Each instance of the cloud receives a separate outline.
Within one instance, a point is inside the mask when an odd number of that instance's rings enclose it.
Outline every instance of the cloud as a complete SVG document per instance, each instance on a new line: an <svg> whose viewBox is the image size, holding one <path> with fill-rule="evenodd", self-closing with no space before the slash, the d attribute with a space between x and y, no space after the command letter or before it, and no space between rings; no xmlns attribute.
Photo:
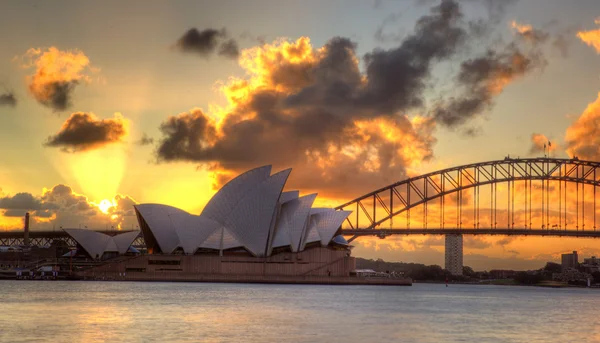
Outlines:
<svg viewBox="0 0 600 343"><path fill-rule="evenodd" d="M98 119L93 113L77 112L71 115L65 122L57 134L49 137L44 145L54 147L61 147L64 151L71 152L76 152L96 149L106 145L120 142L128 134L128 122L120 114L116 113L114 118L110 119Z"/></svg>
<svg viewBox="0 0 600 343"><path fill-rule="evenodd" d="M501 93L506 86L515 79L523 76L532 71L543 66L545 62L541 55L534 53L527 54L522 51L514 44L510 44L501 52L490 50L483 56L467 60L462 63L457 78L457 86L462 90L463 94L446 100L439 101L433 111L432 116L441 124L448 127L456 127L464 124L493 105L494 97Z"/></svg>
<svg viewBox="0 0 600 343"><path fill-rule="evenodd" d="M532 155L549 152L557 150L557 144L550 141L545 135L537 133L532 133L531 138L531 142L532 144L529 151L529 154Z"/></svg>
<svg viewBox="0 0 600 343"><path fill-rule="evenodd" d="M383 21L377 29L374 35L375 40L385 43L386 42L394 42L401 41L401 33L385 33L386 29L386 26L397 22L401 18L402 14L400 13L391 13L385 17Z"/></svg>
<svg viewBox="0 0 600 343"><path fill-rule="evenodd" d="M589 46L594 48L599 55L600 53L600 29L594 29L596 30L583 31L579 31L576 36L582 41ZM600 20L596 18L595 22L596 24L600 24Z"/></svg>
<svg viewBox="0 0 600 343"><path fill-rule="evenodd" d="M200 31L196 28L192 28L185 33L175 44L175 48L183 52L190 53L194 53L204 57L207 57L217 51L219 55L234 59L238 57L239 53L238 43L232 38L228 39L228 35L225 29L218 30L210 28Z"/></svg>
<svg viewBox="0 0 600 343"><path fill-rule="evenodd" d="M41 104L50 108L56 111L63 111L67 109L71 106L73 93L77 85L82 82L91 83L91 78L89 74L98 70L91 67L89 59L82 51L76 50L72 50L62 51L55 47L51 47L44 51L41 49L30 49L21 57L25 61L22 67L29 69L35 69L35 73L27 77L27 81L30 94Z"/></svg>
<svg viewBox="0 0 600 343"><path fill-rule="evenodd" d="M509 244L518 239L518 237L516 236L506 236L495 242L496 245L504 247Z"/></svg>
<svg viewBox="0 0 600 343"><path fill-rule="evenodd" d="M463 244L465 248L478 249L484 249L488 248L492 246L492 243L486 240L487 239L483 237L473 236L463 236Z"/></svg>
<svg viewBox="0 0 600 343"><path fill-rule="evenodd" d="M151 145L154 143L154 138L153 138L149 136L145 133L143 133L142 137L136 143L142 146Z"/></svg>
<svg viewBox="0 0 600 343"><path fill-rule="evenodd" d="M0 94L0 106L10 106L15 107L17 103L17 100L14 94L12 93L3 93L5 94Z"/></svg>
<svg viewBox="0 0 600 343"><path fill-rule="evenodd" d="M548 40L549 34L545 32L538 29L534 29L531 25L523 24L519 24L514 19L511 23L511 27L518 36L519 37L533 44L539 44L543 43Z"/></svg>
<svg viewBox="0 0 600 343"><path fill-rule="evenodd" d="M0 199L0 209L13 210L35 210L41 208L41 204L39 200L34 198L30 193L18 193L13 196L7 196Z"/></svg>
<svg viewBox="0 0 600 343"><path fill-rule="evenodd" d="M600 92L598 97L594 102L589 104L580 117L567 128L565 138L567 154L572 157L576 156L585 160L600 160Z"/></svg>
<svg viewBox="0 0 600 343"><path fill-rule="evenodd" d="M229 39L220 45L218 53L219 55L234 59L238 57L239 55L239 50L237 42L233 39Z"/></svg>
<svg viewBox="0 0 600 343"><path fill-rule="evenodd" d="M290 187L318 188L330 195L351 194L405 177L408 169L432 157L434 121L417 115L409 117L405 112L423 106L423 94L434 63L449 58L465 40L466 31L461 26L459 5L453 1L444 1L417 21L414 32L396 47L388 50L377 49L364 56L365 74L361 73L355 43L345 38L335 37L320 49L314 48L306 36L294 41L281 40L242 51L239 62L249 75L247 79L234 79L221 88L230 106L208 113L198 109L170 117L161 125L162 138L155 153L160 162L186 161L198 162L215 173L216 184L221 184L233 174L261 164L274 164L275 168L298 167L292 175Z"/></svg>
<svg viewBox="0 0 600 343"><path fill-rule="evenodd" d="M12 196L6 196L0 199L0 209L4 210L0 217L23 217L26 211L31 213L32 223L32 229L46 229L62 227L87 227L91 229L105 229L112 227L119 229L131 229L136 223L133 205L138 203L128 195L117 194L111 199L103 199L103 206L90 200L84 195L76 193L70 186L59 184L49 189L44 188L40 196L29 193L18 193Z"/></svg>
<svg viewBox="0 0 600 343"><path fill-rule="evenodd" d="M168 117L160 126L161 133L155 155L158 162L194 162L212 173L217 188L236 174L262 164L273 164L275 169L295 168L287 186L310 191L318 190L322 197L352 197L406 177L416 168L433 157L434 133L439 124L454 127L463 124L492 105L493 97L499 94L508 83L538 67L535 51L523 53L516 44L509 44L501 51L490 50L483 56L465 60L455 80L461 96L440 101L430 111L425 95L430 89L433 69L442 62L453 61L455 57L469 51L471 28L464 19L459 2L451 0L444 0L416 21L414 29L400 42L390 49L375 49L362 56L358 56L356 43L345 37L334 37L321 47L313 47L309 38L302 37L294 41L283 39L241 51L238 63L246 72L246 78L232 78L220 88L227 101L226 107L209 106L210 111L195 109ZM502 11L505 7L486 1L491 11Z"/></svg>
<svg viewBox="0 0 600 343"><path fill-rule="evenodd" d="M557 50L559 51L562 57L567 57L569 53L570 41L562 34L557 34L554 38L552 42L552 46Z"/></svg>

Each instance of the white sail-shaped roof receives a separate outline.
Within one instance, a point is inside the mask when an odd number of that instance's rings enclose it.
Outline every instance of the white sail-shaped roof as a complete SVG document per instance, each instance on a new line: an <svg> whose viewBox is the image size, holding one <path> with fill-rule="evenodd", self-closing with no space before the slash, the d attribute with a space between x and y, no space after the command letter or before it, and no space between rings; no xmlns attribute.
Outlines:
<svg viewBox="0 0 600 343"><path fill-rule="evenodd" d="M111 236L95 231L84 229L65 229L64 231L68 234L93 258L101 258L105 252L117 252L121 254L126 253L128 249L135 239L139 234L139 231L133 231Z"/></svg>
<svg viewBox="0 0 600 343"><path fill-rule="evenodd" d="M311 208L316 198L316 194L299 197L299 191L282 191L292 169L285 170L270 176L271 166L264 166L244 173L228 182L208 203L200 215L194 215L170 206L157 204L143 204L135 206L142 231L147 236L148 252L172 253L181 248L185 254L194 254L199 248L223 251L228 249L243 248L256 256L269 256L273 248L289 246L292 251L302 251L307 242L319 241L326 246L341 223L347 216L331 209ZM121 244L115 241L116 249L121 250Z"/></svg>
<svg viewBox="0 0 600 343"><path fill-rule="evenodd" d="M286 246L290 246L292 251L299 251L303 232L305 231L311 207L316 198L317 194L315 193L291 200L282 205L280 216L278 221L272 246L274 248Z"/></svg>
<svg viewBox="0 0 600 343"><path fill-rule="evenodd" d="M231 180L226 184L211 198L202 211L201 215L223 223L225 218L229 215L238 202L245 196L247 192L254 188L258 184L268 179L271 172L271 165L256 168L240 175Z"/></svg>
<svg viewBox="0 0 600 343"><path fill-rule="evenodd" d="M280 205L281 204L283 204L291 200L295 199L299 197L299 191L297 190L293 191L289 191L283 192L282 193L279 200Z"/></svg>
<svg viewBox="0 0 600 343"><path fill-rule="evenodd" d="M205 241L201 243L200 247L202 248L218 250L222 250L222 244L223 232L224 228L220 227L209 235Z"/></svg>
<svg viewBox="0 0 600 343"><path fill-rule="evenodd" d="M288 169L277 173L265 180L249 191L245 195L236 205L226 219L224 224L237 239L244 244L244 247L255 256L265 256L271 223L280 195L290 173L292 169Z"/></svg>
<svg viewBox="0 0 600 343"><path fill-rule="evenodd" d="M321 239L321 246L327 246L335 234L338 229L346 218L353 212L349 211L324 211L311 215L311 219L314 218L317 230Z"/></svg>
<svg viewBox="0 0 600 343"><path fill-rule="evenodd" d="M126 253L131 245L139 235L139 231L132 231L120 234L119 234L112 237L115 243L119 253L122 254Z"/></svg>
<svg viewBox="0 0 600 343"><path fill-rule="evenodd" d="M179 209L170 206L157 204L144 204L135 206L148 225L149 228L161 249L162 253L171 253L178 248L183 249L186 254L193 254L210 235L222 225L216 221L209 218L193 215Z"/></svg>
<svg viewBox="0 0 600 343"><path fill-rule="evenodd" d="M83 229L65 229L64 231L77 241L78 244L93 258L100 258L104 253L107 245L111 237L105 234L99 232Z"/></svg>
<svg viewBox="0 0 600 343"><path fill-rule="evenodd" d="M164 253L171 253L179 246L179 239L172 224L171 215L176 216L174 217L187 215L187 212L171 206L159 204L141 204L135 206L148 225L160 249Z"/></svg>
<svg viewBox="0 0 600 343"><path fill-rule="evenodd" d="M321 241L321 238L318 231L317 226L316 219L312 215L309 219L307 226L306 235L301 244L301 246L300 251L304 250L307 244Z"/></svg>
<svg viewBox="0 0 600 343"><path fill-rule="evenodd" d="M326 212L333 212L336 210L332 208L310 208L310 218L307 224L306 229L303 235L300 246L300 251L304 250L307 244L321 241L321 237L317 228L316 217L313 217L314 214Z"/></svg>
<svg viewBox="0 0 600 343"><path fill-rule="evenodd" d="M228 228L224 228L223 232L221 250L225 250L233 248L244 247L244 245L241 241L236 238Z"/></svg>

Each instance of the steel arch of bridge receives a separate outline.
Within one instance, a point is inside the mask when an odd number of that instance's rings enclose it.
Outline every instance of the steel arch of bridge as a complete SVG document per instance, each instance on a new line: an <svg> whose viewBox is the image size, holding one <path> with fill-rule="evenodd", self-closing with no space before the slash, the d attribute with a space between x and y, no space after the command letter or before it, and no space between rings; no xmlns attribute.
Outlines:
<svg viewBox="0 0 600 343"><path fill-rule="evenodd" d="M355 211L346 221L350 228L341 230L342 234L359 236L364 235L372 235L379 231L383 232L405 234L419 231L410 229L410 209L423 204L426 214L428 203L438 200L443 209L445 195L457 194L457 226L451 229L445 229L444 210L440 211L441 229L459 232L478 234L462 227L462 191L474 188L474 208L473 213L475 225L474 229L480 229L479 187L490 184L490 220L492 225L485 230L497 229L497 199L492 198L497 195L496 184L508 183L508 193L510 198L512 192L512 205L509 199L506 211L509 219L506 229L515 229L514 222L514 187L516 181L525 181L525 199L529 188L529 219L524 228L530 230L529 235L538 230L540 235L549 235L566 233L567 214L566 207L567 183L577 183L577 231L583 231L579 227L579 211L580 185L593 185L593 204L594 232L596 228L596 187L600 186L600 162L586 161L577 159L539 158L506 158L502 160L483 162L453 167L410 178L376 190L341 205L335 208ZM531 189L532 181L541 181L542 195L542 229L531 230ZM549 228L550 212L549 181L559 181L559 224ZM406 211L407 216L407 228L394 230L374 229ZM427 233L442 233L443 230L428 229L426 215L423 229ZM580 237L600 237L600 231L591 235L589 230L586 234L567 234ZM585 186L581 186L581 197L585 200ZM383 217L377 218L378 209L382 209ZM362 215L367 220L364 224L359 221ZM563 193L566 206L562 207ZM585 207L581 208L585 220ZM526 211L528 205L526 199L525 203Z"/></svg>

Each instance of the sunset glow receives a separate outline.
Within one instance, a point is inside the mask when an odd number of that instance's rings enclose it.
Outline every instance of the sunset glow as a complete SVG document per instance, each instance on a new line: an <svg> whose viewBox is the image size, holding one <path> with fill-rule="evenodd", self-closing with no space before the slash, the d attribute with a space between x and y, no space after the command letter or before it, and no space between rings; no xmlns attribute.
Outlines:
<svg viewBox="0 0 600 343"><path fill-rule="evenodd" d="M203 4L173 3L158 9L135 1L116 12L91 4L72 6L41 4L33 9L20 3L6 5L10 14L1 22L6 42L0 52L0 154L0 230L21 229L25 212L30 212L32 230L49 230L62 227L105 229L138 227L133 204L161 202L198 215L212 195L233 177L258 166L273 165L273 171L294 169L285 187L305 194L318 193L318 203L333 207L390 184L445 168L512 157L544 157L600 161L599 24L600 6L592 2L575 6L560 2L505 2L493 8L488 1L364 1L345 4L319 3L309 12L302 3L214 5L208 11ZM465 241L466 254L495 257L509 266L520 260L533 264L566 251L581 250L600 255L600 245L588 239L504 238L487 237ZM384 239L359 238L353 242L362 256L374 257L386 250L398 261L426 250L439 259L443 247L427 237ZM581 187L587 198L581 201L587 214L579 226L593 228L591 186ZM555 184L547 194L552 211L548 225L558 224L556 205L559 195ZM455 223L456 195L447 195L448 221ZM468 189L463 193L464 210L471 211L475 193ZM423 210L415 207L410 225L423 225ZM515 184L517 204L524 205L525 184ZM430 203L431 225L439 224L437 203ZM489 189L480 190L481 206L490 209ZM265 20L251 20L248 11L261 11ZM525 225L529 219L517 212L512 219ZM67 24L76 19L86 29L74 30ZM478 225L470 215L462 221L468 227ZM506 197L509 187L499 183L498 193ZM491 224L489 213L484 212L478 220ZM541 218L533 216L531 226L542 226ZM141 7L146 12L132 24ZM541 201L541 194L534 193L533 202ZM573 202L577 195L567 194L567 200ZM537 6L553 8L547 14ZM353 213L366 223L366 215ZM394 222L406 223L401 215Z"/></svg>

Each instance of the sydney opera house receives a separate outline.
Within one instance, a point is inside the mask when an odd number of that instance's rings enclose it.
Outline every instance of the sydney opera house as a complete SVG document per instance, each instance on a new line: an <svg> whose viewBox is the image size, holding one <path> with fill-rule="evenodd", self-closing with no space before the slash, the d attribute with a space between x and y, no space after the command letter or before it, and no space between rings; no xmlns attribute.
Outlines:
<svg viewBox="0 0 600 343"><path fill-rule="evenodd" d="M354 258L350 256L350 248L346 240L336 234L341 225L351 212L326 208L312 207L318 194L300 195L298 191L283 191L291 169L271 174L271 166L263 166L241 174L222 187L210 200L198 216L171 206L159 204L139 204L134 207L148 253L99 266L84 272L85 276L110 274L122 278L138 280L257 281L285 281L286 276L291 283L294 278L327 277L348 277L355 268ZM125 233L110 237L95 237L101 233L87 233L82 230L72 230L68 232L91 257L100 258L105 254L123 255L136 237L134 233Z"/></svg>

